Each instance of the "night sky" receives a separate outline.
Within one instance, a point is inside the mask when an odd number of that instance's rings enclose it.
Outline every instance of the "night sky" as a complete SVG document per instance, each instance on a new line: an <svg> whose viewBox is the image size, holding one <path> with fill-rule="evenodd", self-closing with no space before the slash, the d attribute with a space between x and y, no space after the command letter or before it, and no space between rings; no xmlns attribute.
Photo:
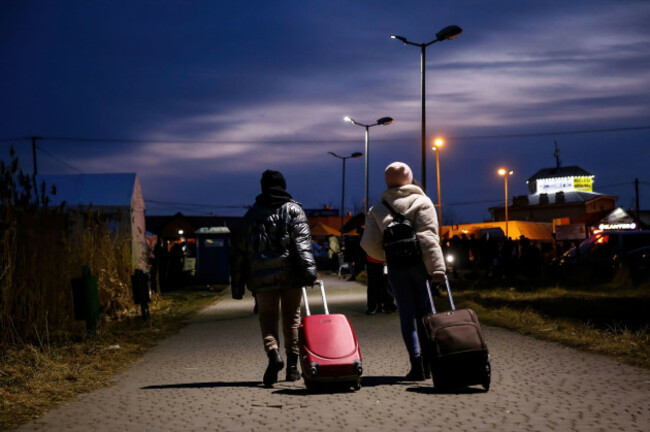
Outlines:
<svg viewBox="0 0 650 432"><path fill-rule="evenodd" d="M439 30L452 23L464 28L460 37L427 48L427 131L430 142L436 135L447 138L440 155L444 222L478 222L489 217L488 206L503 205L503 180L495 172L504 165L516 171L509 181L510 196L528 193L525 180L542 168L555 166L554 141L558 142L562 166L577 165L595 174L594 191L619 196L618 205L628 209L634 205L634 178L640 179L641 209L650 209L650 1L570 1L273 1L25 1L0 2L0 157L7 161L9 144L16 146L24 169L32 171L31 141L23 137L40 136L38 156L39 174L119 172L138 172L149 214L241 214L259 192L260 173L269 167L284 172L290 193L307 208L340 207L341 161L327 154L330 150L341 155L364 151L364 129L341 120L347 115L362 123L373 123L382 116L394 117L395 124L370 128L370 199L376 201L384 187L383 169L395 159L409 164L420 178L420 50L388 37L395 33L418 43L432 41ZM364 191L363 158L347 161L346 210L361 210ZM427 177L428 194L436 201L435 153L429 149Z"/></svg>

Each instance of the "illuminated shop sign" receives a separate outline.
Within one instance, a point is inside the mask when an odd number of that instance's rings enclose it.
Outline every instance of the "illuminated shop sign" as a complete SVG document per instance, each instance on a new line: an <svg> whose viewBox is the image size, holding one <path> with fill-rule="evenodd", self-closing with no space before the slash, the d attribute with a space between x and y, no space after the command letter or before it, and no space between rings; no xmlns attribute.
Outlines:
<svg viewBox="0 0 650 432"><path fill-rule="evenodd" d="M593 176L575 176L573 177L549 178L537 180L537 193L554 193L559 192L580 191L593 192Z"/></svg>
<svg viewBox="0 0 650 432"><path fill-rule="evenodd" d="M597 227L601 230L633 230L637 227L636 223L632 222L633 223L629 223L607 224L601 224Z"/></svg>
<svg viewBox="0 0 650 432"><path fill-rule="evenodd" d="M584 176L582 177L573 177L573 187L575 190L582 191L591 192L593 191L592 182L592 177Z"/></svg>

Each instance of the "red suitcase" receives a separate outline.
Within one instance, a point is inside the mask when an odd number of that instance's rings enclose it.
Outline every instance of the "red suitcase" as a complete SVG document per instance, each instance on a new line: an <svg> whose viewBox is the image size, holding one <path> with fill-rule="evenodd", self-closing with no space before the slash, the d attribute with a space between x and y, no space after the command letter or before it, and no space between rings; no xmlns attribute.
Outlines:
<svg viewBox="0 0 650 432"><path fill-rule="evenodd" d="M303 318L299 329L300 343L300 359L303 378L308 389L314 389L323 384L339 383L344 386L350 386L356 390L360 389L360 377L362 373L362 360L356 336L347 317L341 314L329 314L323 282L319 280L315 282L320 287L325 314L311 315L305 286L303 289L303 296L306 314Z"/></svg>

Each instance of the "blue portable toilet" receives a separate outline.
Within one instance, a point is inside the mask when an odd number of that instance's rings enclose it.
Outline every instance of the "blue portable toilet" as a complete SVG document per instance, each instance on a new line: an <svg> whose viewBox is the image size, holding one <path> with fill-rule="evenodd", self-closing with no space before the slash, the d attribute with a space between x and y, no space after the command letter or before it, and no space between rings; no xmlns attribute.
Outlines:
<svg viewBox="0 0 650 432"><path fill-rule="evenodd" d="M196 276L207 283L212 284L221 284L226 285L230 283L229 249L230 243L230 230L226 227L204 227L195 231L196 241Z"/></svg>

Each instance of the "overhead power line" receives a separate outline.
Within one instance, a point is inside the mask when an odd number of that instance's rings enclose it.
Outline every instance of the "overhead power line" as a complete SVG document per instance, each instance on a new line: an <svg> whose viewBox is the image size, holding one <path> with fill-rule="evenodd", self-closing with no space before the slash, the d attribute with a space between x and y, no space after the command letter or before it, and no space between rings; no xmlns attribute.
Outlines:
<svg viewBox="0 0 650 432"><path fill-rule="evenodd" d="M149 203L165 205L188 206L194 207L209 208L219 208L242 209L247 209L251 207L247 205L218 205L220 204L213 205L198 203L177 202L171 201L156 200L148 199L143 200Z"/></svg>
<svg viewBox="0 0 650 432"><path fill-rule="evenodd" d="M443 203L443 206L457 206L468 205L492 203L502 203L504 200L475 200L477 201L454 202L447 203ZM598 189L602 189L618 187L625 186L633 186L635 181L628 181L628 182L598 186ZM650 186L650 183L642 181L639 181L639 184L647 185Z"/></svg>
<svg viewBox="0 0 650 432"><path fill-rule="evenodd" d="M603 189L616 187L625 186L634 186L635 182L633 181L629 181L627 182L614 184L598 186L598 189ZM650 186L650 182L640 181L639 180L639 184L646 185Z"/></svg>
<svg viewBox="0 0 650 432"><path fill-rule="evenodd" d="M633 181L629 181L629 182L620 183L607 185L600 185L599 184L598 189L604 189L618 187L623 186L627 186L634 185L634 183Z"/></svg>
<svg viewBox="0 0 650 432"><path fill-rule="evenodd" d="M311 143L316 144L338 142L357 142L358 139L335 140L329 139L307 140L167 140L163 139L159 140L145 139L111 138L64 137L42 137L43 140L52 141L96 143L148 144L309 144Z"/></svg>
<svg viewBox="0 0 650 432"><path fill-rule="evenodd" d="M484 135L449 137L448 139L460 140L477 139L491 139L514 138L523 138L536 137L551 136L572 135L598 133L605 133L622 132L640 130L649 130L650 126L641 126L639 127L613 128L603 129L590 129L571 131L540 132L534 133L513 134L493 135ZM377 141L374 138L373 141Z"/></svg>
<svg viewBox="0 0 650 432"><path fill-rule="evenodd" d="M38 138L45 141L65 142L110 143L157 144L161 143L172 144L311 144L334 143L354 143L360 141L356 139L314 139L292 140L181 140L164 140L117 138L69 137L44 136ZM556 131L510 134L506 134L454 136L447 137L447 139L452 140L491 139L523 138L601 133L611 133L646 130L650 130L650 126L592 129L568 131ZM416 137L396 137L392 138L373 138L373 142L386 142L420 140ZM19 141L29 140L31 137L20 137L18 138L8 138L0 139L0 142Z"/></svg>
<svg viewBox="0 0 650 432"><path fill-rule="evenodd" d="M478 200L476 201L456 202L448 203L444 203L441 205L446 206L455 206L468 205L479 204L494 203L498 203L504 201L502 200Z"/></svg>
<svg viewBox="0 0 650 432"><path fill-rule="evenodd" d="M16 137L12 138L4 138L0 139L0 142L10 142L23 141L31 139L31 137Z"/></svg>
<svg viewBox="0 0 650 432"><path fill-rule="evenodd" d="M43 149L39 146L37 144L36 149L38 150L52 159L80 173L84 173L84 171L55 156Z"/></svg>

